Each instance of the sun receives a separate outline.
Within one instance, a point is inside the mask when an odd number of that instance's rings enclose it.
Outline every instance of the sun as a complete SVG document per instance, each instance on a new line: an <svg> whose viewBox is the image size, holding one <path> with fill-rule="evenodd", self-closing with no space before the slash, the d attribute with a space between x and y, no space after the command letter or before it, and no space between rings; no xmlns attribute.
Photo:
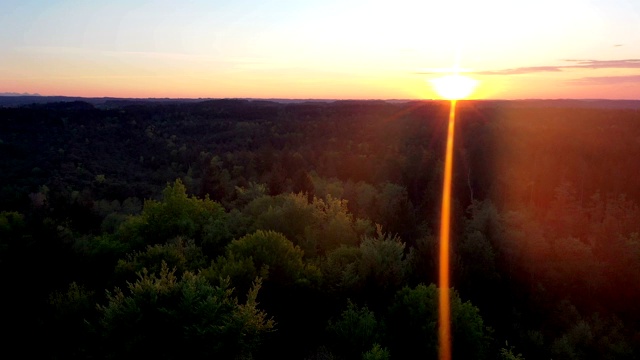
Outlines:
<svg viewBox="0 0 640 360"><path fill-rule="evenodd" d="M473 92L478 83L478 81L466 76L458 74L453 74L430 80L437 93L443 98L449 100L458 100L466 98Z"/></svg>

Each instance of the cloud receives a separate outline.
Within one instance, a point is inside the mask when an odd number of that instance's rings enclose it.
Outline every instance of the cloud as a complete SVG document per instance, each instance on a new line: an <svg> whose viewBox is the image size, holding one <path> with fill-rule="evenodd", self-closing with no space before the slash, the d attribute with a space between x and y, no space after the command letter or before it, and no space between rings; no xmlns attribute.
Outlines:
<svg viewBox="0 0 640 360"><path fill-rule="evenodd" d="M484 71L478 71L471 73L477 75L514 75L534 73L543 72L561 72L563 67L555 66L536 66L534 67L525 67L505 69L500 70Z"/></svg>
<svg viewBox="0 0 640 360"><path fill-rule="evenodd" d="M573 69L640 69L640 59L603 60L581 59L566 59L567 65L542 66L524 67L495 70L480 71L472 72L472 74L479 75L516 75L546 72L560 72Z"/></svg>
<svg viewBox="0 0 640 360"><path fill-rule="evenodd" d="M633 68L640 68L640 59L609 60L581 60L569 59L565 61L574 63L575 65L564 66L563 68L586 68L591 69L616 68L620 69L622 68L626 69Z"/></svg>
<svg viewBox="0 0 640 360"><path fill-rule="evenodd" d="M640 59L627 59L605 60L583 59L564 59L564 65L552 65L523 67L492 70L470 71L466 70L461 72L471 75L490 76L508 76L541 73L555 73L564 72L568 73L573 70L579 69L586 70L613 69L640 69ZM629 75L607 76L589 76L564 81L568 84L592 86L606 85L636 84L640 85L640 74L631 74ZM435 75L442 74L444 71L440 69L425 69L417 74L425 75ZM451 69L446 72L451 72Z"/></svg>
<svg viewBox="0 0 640 360"><path fill-rule="evenodd" d="M633 83L640 84L640 75L630 75L626 76L609 76L589 77L585 77L568 81L569 83L583 85L615 85L627 83Z"/></svg>

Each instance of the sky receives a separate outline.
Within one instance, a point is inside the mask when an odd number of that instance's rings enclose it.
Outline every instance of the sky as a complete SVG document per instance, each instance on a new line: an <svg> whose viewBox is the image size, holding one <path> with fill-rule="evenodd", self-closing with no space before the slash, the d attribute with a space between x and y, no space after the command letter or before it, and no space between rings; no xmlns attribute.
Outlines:
<svg viewBox="0 0 640 360"><path fill-rule="evenodd" d="M640 0L455 0L437 1L398 0L388 1L313 0L155 1L118 0L106 1L2 0L0 9L0 93L28 93L88 97L358 99L429 99L438 97L431 84L434 79L454 70L479 81L471 97L481 99L555 99L559 98L604 99L640 99Z"/></svg>

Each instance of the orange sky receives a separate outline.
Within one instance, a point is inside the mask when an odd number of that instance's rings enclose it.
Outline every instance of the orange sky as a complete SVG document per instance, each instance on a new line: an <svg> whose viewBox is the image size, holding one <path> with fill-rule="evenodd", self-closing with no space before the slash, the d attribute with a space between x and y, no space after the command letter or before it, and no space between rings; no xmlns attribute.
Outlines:
<svg viewBox="0 0 640 360"><path fill-rule="evenodd" d="M385 1L238 1L223 3L204 1L182 3L116 0L108 3L92 1L60 1L48 3L9 0L0 3L0 22L4 31L0 35L0 92L11 92L94 97L315 98L386 99L436 98L429 81L442 75L442 70L457 66L479 81L473 98L587 98L640 99L640 1L577 0L520 2L502 0L441 2L409 0Z"/></svg>

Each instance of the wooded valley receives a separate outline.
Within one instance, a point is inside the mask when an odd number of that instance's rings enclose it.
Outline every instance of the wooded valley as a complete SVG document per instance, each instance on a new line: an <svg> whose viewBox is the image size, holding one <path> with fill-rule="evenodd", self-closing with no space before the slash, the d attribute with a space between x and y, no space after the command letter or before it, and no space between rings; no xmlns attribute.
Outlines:
<svg viewBox="0 0 640 360"><path fill-rule="evenodd" d="M286 102L247 100L165 101L110 100L100 104L78 101L0 107L0 280L4 287L0 309L0 323L4 334L2 352L57 359L200 359L437 359L438 237L448 103L433 101L397 102L372 101ZM640 111L637 107L582 105L577 102L513 101L460 101L456 126L451 273L453 348L454 359L638 359L640 355Z"/></svg>

